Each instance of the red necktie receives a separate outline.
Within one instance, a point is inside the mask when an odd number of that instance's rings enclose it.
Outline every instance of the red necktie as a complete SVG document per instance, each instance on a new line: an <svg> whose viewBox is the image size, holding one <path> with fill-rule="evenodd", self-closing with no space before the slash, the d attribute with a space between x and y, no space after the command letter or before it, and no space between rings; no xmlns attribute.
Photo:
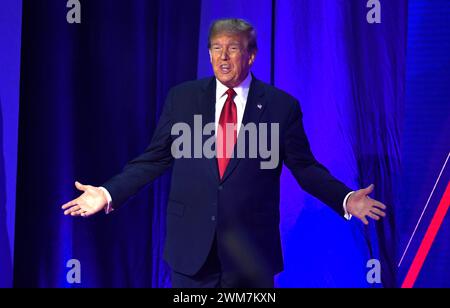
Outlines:
<svg viewBox="0 0 450 308"><path fill-rule="evenodd" d="M216 145L217 149L217 158L220 177L221 179L224 174L232 153L235 144L237 139L237 113L236 106L233 99L236 94L234 90L231 88L226 91L226 93L228 96L222 110L219 120L219 125L217 133ZM233 133L227 135L227 124L234 125Z"/></svg>

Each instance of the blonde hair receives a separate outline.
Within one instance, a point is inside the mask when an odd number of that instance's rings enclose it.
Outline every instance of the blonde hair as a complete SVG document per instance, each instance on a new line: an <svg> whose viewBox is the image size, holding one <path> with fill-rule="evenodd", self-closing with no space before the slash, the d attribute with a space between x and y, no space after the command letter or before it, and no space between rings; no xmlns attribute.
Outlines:
<svg viewBox="0 0 450 308"><path fill-rule="evenodd" d="M256 30L250 23L242 19L234 18L227 18L225 19L219 19L214 21L211 26L209 30L208 43L208 49L212 48L211 47L211 39L221 33L241 34L245 35L247 39L247 50L250 52L256 51L257 47Z"/></svg>

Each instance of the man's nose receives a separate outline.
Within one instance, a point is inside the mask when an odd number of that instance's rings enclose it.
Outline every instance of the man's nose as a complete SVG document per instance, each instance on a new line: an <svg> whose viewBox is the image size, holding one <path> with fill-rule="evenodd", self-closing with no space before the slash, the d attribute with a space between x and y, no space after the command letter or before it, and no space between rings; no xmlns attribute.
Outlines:
<svg viewBox="0 0 450 308"><path fill-rule="evenodd" d="M226 49L222 50L220 57L221 60L227 60L229 57L228 53Z"/></svg>

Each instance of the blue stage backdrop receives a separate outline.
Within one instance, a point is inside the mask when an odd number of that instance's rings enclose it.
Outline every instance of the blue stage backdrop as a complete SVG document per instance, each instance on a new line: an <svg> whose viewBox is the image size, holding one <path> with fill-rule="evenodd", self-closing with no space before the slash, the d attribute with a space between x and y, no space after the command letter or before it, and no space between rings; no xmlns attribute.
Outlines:
<svg viewBox="0 0 450 308"><path fill-rule="evenodd" d="M19 95L20 65L21 28L22 12L22 0L2 0L0 10L0 287L12 287L12 261L14 242L15 208L16 180L17 154Z"/></svg>
<svg viewBox="0 0 450 308"><path fill-rule="evenodd" d="M145 0L125 1L82 1L82 21L80 25L68 24L66 20L66 2L58 0L24 1L23 16L21 99L20 116L20 135L17 195L17 212L14 281L16 287L99 287L145 287L167 285L167 273L161 264L160 249L162 239L163 221L152 214L160 215L168 189L166 177L157 183L156 189L145 190L130 202L127 208L108 216L100 215L88 220L77 220L63 216L59 206L80 194L74 188L74 180L98 186L119 171L127 161L141 152L149 142L168 88L183 81L196 78L199 17L200 9L198 1L149 1ZM69 285L66 280L67 262L72 259L80 260L82 272L81 285ZM152 227L152 216L156 223Z"/></svg>
<svg viewBox="0 0 450 308"><path fill-rule="evenodd" d="M300 198L287 197L284 207L291 213L300 208L301 212L291 230L285 230L288 235L285 241L286 259L295 270L284 274L289 277L284 285L291 285L298 275L309 278L296 283L301 286L366 286L367 260L374 258L381 260L383 284L388 287L395 285L395 274L393 270L395 241L393 207L398 206L393 197L393 176L399 173L399 160L398 153L399 129L396 121L403 99L403 77L406 47L406 1L382 1L381 24L369 24L367 20L368 9L365 1L277 1L274 71L276 85L285 89L299 98L304 114L305 127L311 140L312 148L318 158L339 178L355 189L365 187L371 183L375 184L374 197L389 206L388 217L381 223L372 223L365 229L357 220L348 224L337 218L323 204L299 191ZM296 190L294 181L289 178L286 182L285 196ZM343 264L354 264L351 272Z"/></svg>
<svg viewBox="0 0 450 308"><path fill-rule="evenodd" d="M364 228L356 219L346 222L317 200L303 192L287 169L282 174L281 218L285 271L277 277L277 287L391 287L400 284L419 245L415 240L397 278L398 251L403 250L448 152L450 26L448 1L407 0L381 1L381 24L371 24L367 21L368 1L302 0L154 0L81 0L81 24L67 24L66 0L23 1L17 193L14 262L14 285L18 287L170 287L169 269L162 259L165 233L165 211L170 180L170 171L143 190L120 211L83 220L63 216L59 206L80 194L74 187L74 180L98 186L122 169L126 162L143 151L150 140L169 88L183 81L211 75L207 46L207 31L212 20L222 17L242 17L253 23L258 31L259 50L254 71L256 77L287 91L299 99L304 115L305 129L316 157L336 176L355 189L375 183L374 197L389 205L388 218ZM448 242L443 235L450 225L447 217L424 269L418 285L445 285L445 279L433 270L448 273L450 266L442 257L450 251ZM4 263L11 269L10 257L3 249L8 234L5 230L5 171L4 152L10 158L12 153L0 148L0 275L5 278ZM381 260L383 284L370 285L366 282L367 262L371 257ZM66 281L67 262L73 259L81 262L81 284L71 284ZM424 224L415 238L424 237ZM0 92L1 107L6 103ZM7 130L15 129L8 123ZM0 109L0 136L2 115Z"/></svg>
<svg viewBox="0 0 450 308"><path fill-rule="evenodd" d="M402 157L403 169L401 182L403 187L398 191L401 202L397 212L397 220L400 237L398 247L399 285L401 285L430 223L439 203L450 180L450 161L443 167L450 154L450 2L446 0L427 1L423 0L409 0L408 51L406 77L406 94L404 112L402 147ZM420 272L415 287L450 287L450 243L448 235L450 234L450 215L448 212Z"/></svg>

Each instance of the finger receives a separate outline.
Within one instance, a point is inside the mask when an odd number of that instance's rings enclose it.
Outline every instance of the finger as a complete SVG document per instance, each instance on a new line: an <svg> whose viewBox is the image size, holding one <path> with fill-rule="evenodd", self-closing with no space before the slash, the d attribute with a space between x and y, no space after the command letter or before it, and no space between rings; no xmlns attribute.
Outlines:
<svg viewBox="0 0 450 308"><path fill-rule="evenodd" d="M372 193L372 192L374 189L374 184L370 184L369 186L363 189L365 193L365 194L369 195L368 194Z"/></svg>
<svg viewBox="0 0 450 308"><path fill-rule="evenodd" d="M364 217L366 216L363 216L359 219L366 225L370 224L369 223L368 220Z"/></svg>
<svg viewBox="0 0 450 308"><path fill-rule="evenodd" d="M370 208L370 212L371 212L379 216L384 217L386 216L386 213L374 207L371 210Z"/></svg>
<svg viewBox="0 0 450 308"><path fill-rule="evenodd" d="M82 209L80 209L71 213L72 216L83 216L83 218L86 213L86 210Z"/></svg>
<svg viewBox="0 0 450 308"><path fill-rule="evenodd" d="M71 207L75 205L77 205L77 199L75 199L73 200L68 202L64 204L61 208L64 210Z"/></svg>
<svg viewBox="0 0 450 308"><path fill-rule="evenodd" d="M81 191L86 191L88 189L87 185L84 185L77 181L75 183L76 188Z"/></svg>
<svg viewBox="0 0 450 308"><path fill-rule="evenodd" d="M377 221L381 218L380 217L370 212L366 215L373 219Z"/></svg>
<svg viewBox="0 0 450 308"><path fill-rule="evenodd" d="M81 214L80 216L83 216L81 217L87 218L93 215L93 214L92 212L88 210L84 210Z"/></svg>
<svg viewBox="0 0 450 308"><path fill-rule="evenodd" d="M74 206L64 212L64 215L68 215L72 213L73 212L80 210L80 206L76 205L77 206Z"/></svg>
<svg viewBox="0 0 450 308"><path fill-rule="evenodd" d="M72 216L80 216L83 212L83 210L81 209L76 211L75 211L70 214Z"/></svg>
<svg viewBox="0 0 450 308"><path fill-rule="evenodd" d="M379 208L383 210L386 210L387 208L387 206L380 202L376 201L375 200L374 206Z"/></svg>

